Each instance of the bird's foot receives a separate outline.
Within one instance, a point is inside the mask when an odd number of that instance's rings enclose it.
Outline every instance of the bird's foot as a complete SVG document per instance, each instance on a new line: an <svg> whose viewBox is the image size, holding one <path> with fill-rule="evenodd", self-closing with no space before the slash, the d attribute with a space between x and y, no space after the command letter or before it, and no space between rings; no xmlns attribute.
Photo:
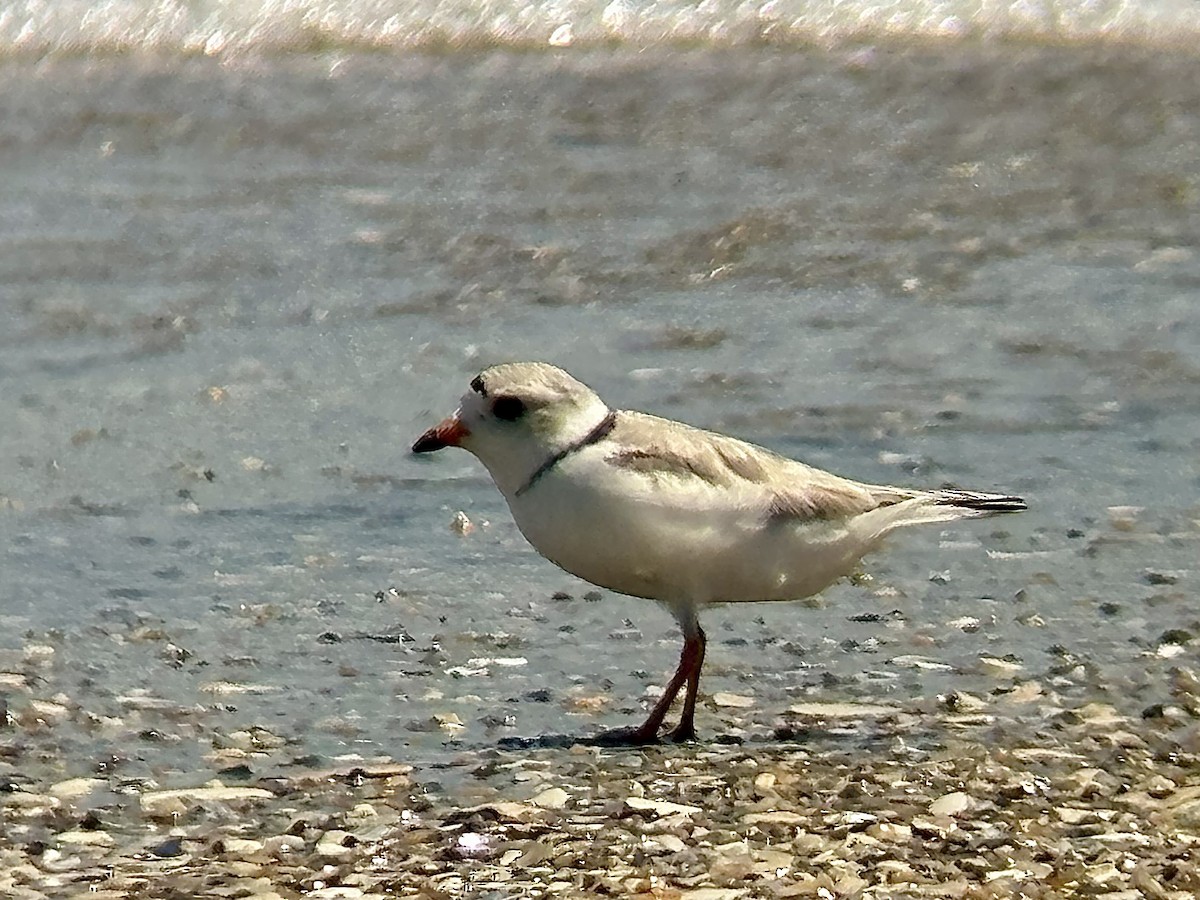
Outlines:
<svg viewBox="0 0 1200 900"><path fill-rule="evenodd" d="M625 746L645 746L658 742L657 730L649 731L643 727L633 728L628 727L604 731L588 739L587 743L600 746L618 747Z"/></svg>
<svg viewBox="0 0 1200 900"><path fill-rule="evenodd" d="M697 734L693 724L689 723L681 723L666 735L667 739L675 743L680 743L695 742L697 739Z"/></svg>

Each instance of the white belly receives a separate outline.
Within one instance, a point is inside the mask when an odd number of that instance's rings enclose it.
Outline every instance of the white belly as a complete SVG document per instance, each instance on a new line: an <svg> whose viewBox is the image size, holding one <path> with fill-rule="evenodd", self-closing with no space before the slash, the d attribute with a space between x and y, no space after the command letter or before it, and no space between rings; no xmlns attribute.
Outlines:
<svg viewBox="0 0 1200 900"><path fill-rule="evenodd" d="M583 480L550 475L524 496L509 499L518 528L541 554L569 572L595 584L621 593L667 601L699 604L736 601L790 600L812 595L853 570L856 561L873 545L854 535L845 524L814 523L802 526L789 523L764 523L759 515L731 506L681 508L655 503L653 496L621 493L612 483L596 487Z"/></svg>

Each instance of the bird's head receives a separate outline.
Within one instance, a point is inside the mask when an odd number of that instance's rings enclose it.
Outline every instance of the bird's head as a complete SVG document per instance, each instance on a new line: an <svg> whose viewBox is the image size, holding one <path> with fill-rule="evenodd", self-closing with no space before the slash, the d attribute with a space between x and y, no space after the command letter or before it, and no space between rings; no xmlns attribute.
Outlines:
<svg viewBox="0 0 1200 900"><path fill-rule="evenodd" d="M545 363L530 362L502 364L486 369L470 381L470 388L453 414L423 434L412 446L413 453L426 453L454 445L474 454L485 466L502 492L509 497L549 459L583 438L603 420L610 411L596 393L563 370Z"/></svg>

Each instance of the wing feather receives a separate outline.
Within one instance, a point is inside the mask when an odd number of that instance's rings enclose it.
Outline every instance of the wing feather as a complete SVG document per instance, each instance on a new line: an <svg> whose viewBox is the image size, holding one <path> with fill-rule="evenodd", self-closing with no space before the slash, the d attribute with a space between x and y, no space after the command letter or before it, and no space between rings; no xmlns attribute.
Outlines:
<svg viewBox="0 0 1200 900"><path fill-rule="evenodd" d="M650 490L665 492L677 501L680 494L693 493L712 502L716 488L725 502L737 503L768 521L808 521L844 519L916 496L917 492L865 485L827 473L744 441L645 414L622 411L609 440L611 448L606 457L607 464L646 479Z"/></svg>

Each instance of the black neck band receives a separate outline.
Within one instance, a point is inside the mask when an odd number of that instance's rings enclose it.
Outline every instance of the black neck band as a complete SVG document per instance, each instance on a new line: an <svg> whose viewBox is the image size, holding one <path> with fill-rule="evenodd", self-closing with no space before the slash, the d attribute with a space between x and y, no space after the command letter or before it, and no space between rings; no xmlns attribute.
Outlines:
<svg viewBox="0 0 1200 900"><path fill-rule="evenodd" d="M522 486L517 489L516 496L520 496L531 488L547 473L568 456L602 439L612 431L616 423L617 414L615 410L610 410L607 414L594 428L581 438L546 459L530 476Z"/></svg>

